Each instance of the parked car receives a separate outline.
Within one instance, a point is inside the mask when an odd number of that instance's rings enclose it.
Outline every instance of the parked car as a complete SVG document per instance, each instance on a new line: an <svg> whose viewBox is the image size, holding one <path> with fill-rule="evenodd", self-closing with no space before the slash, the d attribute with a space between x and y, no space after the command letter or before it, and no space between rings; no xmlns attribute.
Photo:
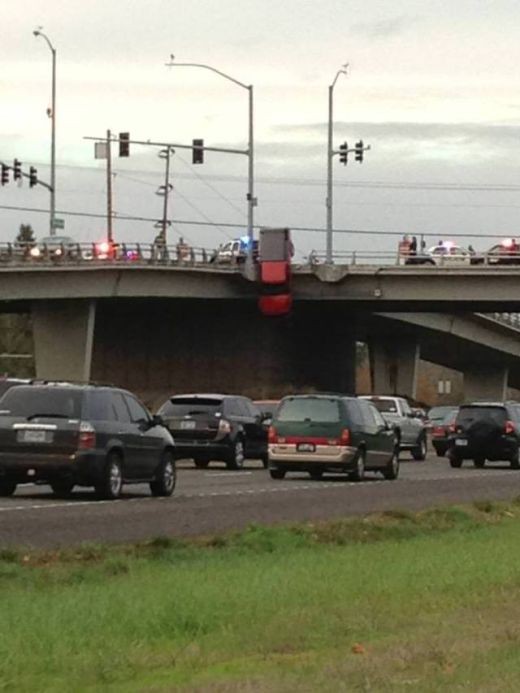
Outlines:
<svg viewBox="0 0 520 693"><path fill-rule="evenodd" d="M414 460L421 461L425 460L427 452L427 438L425 425L421 419L416 417L409 404L405 398L394 396L363 396L362 398L372 402L385 419L394 429L396 433L400 450L406 450L410 451Z"/></svg>
<svg viewBox="0 0 520 693"><path fill-rule="evenodd" d="M312 479L319 480L327 472L348 474L355 481L362 481L366 471L381 472L386 479L396 479L399 472L398 446L394 432L371 403L361 399L339 395L313 395L288 396L282 399L275 413L269 432L269 469L272 479L282 479L290 471L307 471Z"/></svg>
<svg viewBox="0 0 520 693"><path fill-rule="evenodd" d="M115 388L90 385L75 385L63 383L45 383L11 388L3 397L0 404L0 496L13 495L18 483L49 483L55 494L62 497L69 495L75 485L93 486L100 497L114 499L119 497L124 483L149 482L152 495L169 496L174 490L176 478L173 439L158 417L152 417L143 405L129 392Z"/></svg>
<svg viewBox="0 0 520 693"><path fill-rule="evenodd" d="M30 250L30 254L33 259L50 259L56 261L71 259L79 259L81 256L80 246L73 238L66 236L54 236L42 237Z"/></svg>
<svg viewBox="0 0 520 693"><path fill-rule="evenodd" d="M515 265L520 264L520 244L513 238L507 238L500 243L493 246L487 251L485 259L488 265Z"/></svg>
<svg viewBox="0 0 520 693"><path fill-rule="evenodd" d="M458 407L452 409L446 413L441 423L434 426L431 433L431 442L436 452L437 456L441 457L445 455L449 446L449 436L454 432L455 428L454 424L458 413Z"/></svg>
<svg viewBox="0 0 520 693"><path fill-rule="evenodd" d="M260 459L267 467L267 430L263 423L262 414L250 399L241 396L214 394L184 394L170 397L159 409L158 413L163 419L176 440L176 455L178 459L193 459L196 467L206 468L210 461L224 461L228 469L243 469L245 459Z"/></svg>
<svg viewBox="0 0 520 693"><path fill-rule="evenodd" d="M407 265L467 266L473 263L473 254L467 249L457 245L450 241L444 241L430 248L426 251L413 255L409 255L404 263Z"/></svg>
<svg viewBox="0 0 520 693"><path fill-rule="evenodd" d="M11 387L15 387L21 385L26 385L30 383L30 380L26 379L13 378L7 377L0 377L0 399Z"/></svg>
<svg viewBox="0 0 520 693"><path fill-rule="evenodd" d="M473 460L475 467L481 468L485 466L486 460L495 461L503 460L509 462L512 468L520 469L519 447L520 443L520 404L512 402L478 402L461 406L457 415L454 426L455 430L449 440L448 456L451 466L457 468L461 467L464 460Z"/></svg>
<svg viewBox="0 0 520 693"><path fill-rule="evenodd" d="M428 412L427 419L425 423L427 429L432 430L436 426L441 425L446 415L453 411L453 410L458 408L453 405L441 405L432 407Z"/></svg>

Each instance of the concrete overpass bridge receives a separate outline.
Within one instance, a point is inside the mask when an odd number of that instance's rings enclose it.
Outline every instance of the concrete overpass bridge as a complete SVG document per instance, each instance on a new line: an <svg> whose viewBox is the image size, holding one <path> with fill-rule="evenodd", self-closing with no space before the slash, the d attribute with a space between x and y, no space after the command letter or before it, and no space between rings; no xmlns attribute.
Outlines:
<svg viewBox="0 0 520 693"><path fill-rule="evenodd" d="M295 307L292 315L283 319L262 318L256 306L257 288L236 266L215 267L207 263L93 262L7 263L0 267L0 311L27 311L32 313L37 376L50 378L103 380L125 385L153 399L172 391L206 389L242 390L257 396L273 396L294 387L352 391L355 386L355 341L361 340L369 343L375 391L397 391L414 396L418 357L463 371L467 398L504 396L506 384L520 388L520 330L481 313L520 311L520 266L490 267L339 266L295 267L293 281Z"/></svg>

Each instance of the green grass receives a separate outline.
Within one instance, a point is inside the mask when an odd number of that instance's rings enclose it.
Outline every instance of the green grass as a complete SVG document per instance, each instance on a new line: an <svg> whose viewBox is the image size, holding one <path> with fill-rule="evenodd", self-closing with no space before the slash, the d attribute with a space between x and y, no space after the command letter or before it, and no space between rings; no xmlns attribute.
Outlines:
<svg viewBox="0 0 520 693"><path fill-rule="evenodd" d="M352 691L520 691L520 504L485 503L465 508L440 509L418 514L397 511L365 518L289 528L268 529L254 526L242 533L188 543L161 537L146 544L125 547L89 546L62 552L35 553L0 549L0 691Z"/></svg>

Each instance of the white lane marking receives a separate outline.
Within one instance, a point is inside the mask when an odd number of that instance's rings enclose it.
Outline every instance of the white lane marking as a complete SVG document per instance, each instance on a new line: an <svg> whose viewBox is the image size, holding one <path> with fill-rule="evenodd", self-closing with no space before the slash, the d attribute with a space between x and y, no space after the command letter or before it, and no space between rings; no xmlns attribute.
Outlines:
<svg viewBox="0 0 520 693"><path fill-rule="evenodd" d="M370 488L375 484L386 484L395 482L383 479L374 479L367 483L351 482L336 483L332 482L305 484L276 485L255 489L246 489L230 491L218 491L191 493L178 493L169 498L151 497L144 497L124 498L116 500L99 500L71 501L59 503L40 503L25 505L0 506L0 513L4 512L23 511L90 506L114 505L123 503L138 502L164 501L180 499L237 496L271 493L283 493L299 491L314 491L332 489L342 489L346 487ZM469 479L496 476L503 476L510 474L510 470L495 470L490 473L485 471L473 472L469 473L459 472L447 476L406 479L400 478L397 484L416 483L423 483L427 481L441 481L453 479Z"/></svg>
<svg viewBox="0 0 520 693"><path fill-rule="evenodd" d="M206 472L204 476L213 477L230 477L237 476L241 477L254 474L252 471L238 471L236 472Z"/></svg>

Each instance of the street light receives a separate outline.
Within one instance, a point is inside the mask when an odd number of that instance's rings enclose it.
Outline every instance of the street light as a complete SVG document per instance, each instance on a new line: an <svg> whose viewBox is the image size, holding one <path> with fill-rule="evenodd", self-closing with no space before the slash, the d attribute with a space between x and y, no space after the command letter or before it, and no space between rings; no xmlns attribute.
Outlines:
<svg viewBox="0 0 520 693"><path fill-rule="evenodd" d="M51 173L50 196L50 235L55 235L55 192L56 188L55 183L55 158L56 136L56 50L47 35L38 28L32 32L35 37L42 37L46 42L52 54L52 94L50 114L51 120Z"/></svg>
<svg viewBox="0 0 520 693"><path fill-rule="evenodd" d="M338 77L342 74L347 74L348 62L338 70L332 83L328 89L328 137L327 160L327 189L326 208L327 212L326 221L326 263L332 263L333 243L333 233L332 229L333 221L333 158L334 154L333 149L333 91Z"/></svg>
<svg viewBox="0 0 520 693"><path fill-rule="evenodd" d="M166 64L167 67L192 67L205 69L215 73L241 87L248 91L248 101L249 105L248 118L248 147L247 151L248 159L248 191L247 195L248 209L248 220L247 231L248 241L247 262L248 268L252 268L253 262L253 210L257 203L257 199L254 196L254 144L253 127L254 123L253 110L253 85L248 85L213 67L205 64L193 63L184 63L174 62L175 56L171 55L171 62Z"/></svg>

